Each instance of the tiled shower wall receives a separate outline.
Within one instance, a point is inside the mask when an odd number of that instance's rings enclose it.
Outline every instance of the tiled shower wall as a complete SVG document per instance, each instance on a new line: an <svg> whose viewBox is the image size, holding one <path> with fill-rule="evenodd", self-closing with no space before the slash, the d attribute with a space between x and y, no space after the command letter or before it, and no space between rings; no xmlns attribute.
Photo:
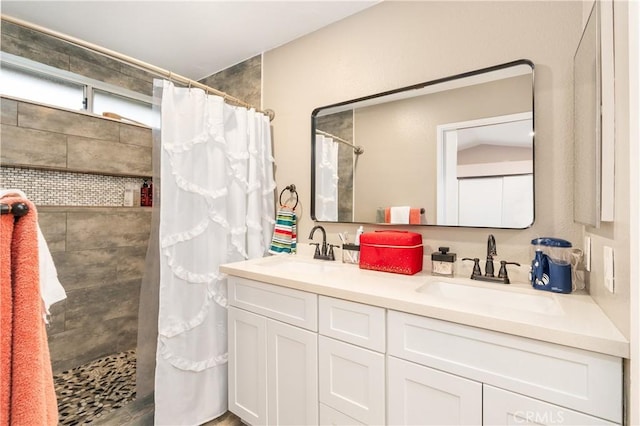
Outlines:
<svg viewBox="0 0 640 426"><path fill-rule="evenodd" d="M60 372L110 354L135 348L138 329L138 302L151 221L151 209L122 207L124 185L128 183L142 184L142 177L151 176L151 130L91 115L62 110L19 100L2 98L2 137L0 149L0 187L15 187L24 191L36 203L40 226L52 252L59 277L69 297L51 307L52 319L48 332L53 371ZM139 69L41 33L2 20L0 44L3 51L145 94L150 95L154 76ZM202 82L260 107L261 89L261 58L258 56L207 78ZM149 387L153 390L153 378L151 373Z"/></svg>
<svg viewBox="0 0 640 426"><path fill-rule="evenodd" d="M2 143L0 153L0 186L21 189L38 205L81 206L122 206L124 199L124 186L128 185L140 187L143 182L142 176L151 176L151 130L144 127L122 123L82 113L65 110L3 97L0 99L2 110Z"/></svg>
<svg viewBox="0 0 640 426"><path fill-rule="evenodd" d="M63 172L13 167L0 167L0 186L7 188L20 188L32 202L39 206L122 206L124 199L124 189L129 186L140 188L145 180L141 178L137 178L99 175L84 173Z"/></svg>
<svg viewBox="0 0 640 426"><path fill-rule="evenodd" d="M57 373L114 353L136 348L138 303L151 222L151 209L122 207L124 184L141 185L143 177L151 175L151 129L84 114L2 97L2 143L0 153L0 187L22 189L37 206L39 223L53 256L59 279L67 292L67 299L53 305L48 335L53 370Z"/></svg>
<svg viewBox="0 0 640 426"><path fill-rule="evenodd" d="M13 99L2 98L2 136L0 151L0 187L21 188L37 206L39 223L51 250L58 272L58 276L67 293L67 299L52 306L52 317L48 331L50 350L54 372L60 372L104 356L136 347L138 300L151 219L151 209L122 207L124 184L142 184L142 177L151 176L151 130L91 115L58 109ZM3 21L0 40L2 51L146 94L151 94L153 76L138 69L47 35Z"/></svg>
<svg viewBox="0 0 640 426"><path fill-rule="evenodd" d="M146 208L72 207L38 207L39 223L51 251L58 273L58 277L67 294L67 299L53 305L51 309L52 316L48 330L49 344L54 374L111 354L136 348L137 332L138 303L151 222L151 210Z"/></svg>
<svg viewBox="0 0 640 426"><path fill-rule="evenodd" d="M151 152L151 128L123 123L93 115L40 105L35 103L2 97L1 101L2 143L0 158L3 166L24 167L28 168L88 173L112 176L123 176L140 177L152 175Z"/></svg>
<svg viewBox="0 0 640 426"><path fill-rule="evenodd" d="M136 67L124 64L116 60L54 37L3 20L1 27L1 51L20 56L57 68L129 89L147 95L151 95L154 76Z"/></svg>
<svg viewBox="0 0 640 426"><path fill-rule="evenodd" d="M219 72L204 78L199 81L204 84L217 89L257 107L261 107L261 99L262 57L258 55Z"/></svg>

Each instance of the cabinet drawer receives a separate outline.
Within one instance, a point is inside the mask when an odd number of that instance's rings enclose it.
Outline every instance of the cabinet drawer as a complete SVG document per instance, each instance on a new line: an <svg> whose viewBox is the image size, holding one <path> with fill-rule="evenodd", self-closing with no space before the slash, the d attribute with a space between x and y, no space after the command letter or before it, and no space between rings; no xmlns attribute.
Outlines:
<svg viewBox="0 0 640 426"><path fill-rule="evenodd" d="M328 336L364 347L379 352L385 352L385 312L383 308L322 296L319 296L319 333Z"/></svg>
<svg viewBox="0 0 640 426"><path fill-rule="evenodd" d="M364 424L324 404L320 403L319 406L319 424L323 426L340 426L357 425L359 426Z"/></svg>
<svg viewBox="0 0 640 426"><path fill-rule="evenodd" d="M388 311L388 353L394 356L522 394L609 420L618 423L622 423L622 360L615 357L520 337L393 311Z"/></svg>
<svg viewBox="0 0 640 426"><path fill-rule="evenodd" d="M547 403L490 386L483 385L483 425L549 425L600 426L616 425L602 419L564 408L553 404Z"/></svg>
<svg viewBox="0 0 640 426"><path fill-rule="evenodd" d="M313 331L317 331L317 295L293 289L286 288L237 277L229 276L228 281L228 295L229 305L238 307L258 314Z"/></svg>
<svg viewBox="0 0 640 426"><path fill-rule="evenodd" d="M383 354L375 352L323 336L319 336L319 401L364 424L380 425L385 423L385 360Z"/></svg>

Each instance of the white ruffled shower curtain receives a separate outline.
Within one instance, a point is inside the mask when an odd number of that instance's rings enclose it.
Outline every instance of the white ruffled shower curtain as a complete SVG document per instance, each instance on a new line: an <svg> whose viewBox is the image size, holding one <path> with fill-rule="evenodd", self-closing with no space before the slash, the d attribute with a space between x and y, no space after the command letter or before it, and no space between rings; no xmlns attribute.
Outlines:
<svg viewBox="0 0 640 426"><path fill-rule="evenodd" d="M315 152L316 165L315 176L315 210L316 220L321 221L338 221L338 156L339 144L331 138L318 134L316 135Z"/></svg>
<svg viewBox="0 0 640 426"><path fill-rule="evenodd" d="M171 82L157 80L154 85L162 87L161 115L160 206L159 243L160 255L160 283L155 385L155 423L161 425L194 425L209 421L227 411L227 302L226 279L218 270L219 264L263 256L267 253L274 224L274 183L269 119L262 113L226 104L222 98L194 88L176 88Z"/></svg>

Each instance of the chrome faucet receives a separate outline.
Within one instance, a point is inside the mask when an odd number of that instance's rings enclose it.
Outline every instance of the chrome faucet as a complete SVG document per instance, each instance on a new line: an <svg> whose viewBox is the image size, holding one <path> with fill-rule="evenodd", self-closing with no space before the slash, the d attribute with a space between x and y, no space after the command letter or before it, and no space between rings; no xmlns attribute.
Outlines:
<svg viewBox="0 0 640 426"><path fill-rule="evenodd" d="M495 239L493 235L489 234L487 242L487 256L485 266L485 276L490 277L495 277L494 273L493 256L497 256L497 251Z"/></svg>
<svg viewBox="0 0 640 426"><path fill-rule="evenodd" d="M315 225L311 230L309 235L309 239L313 240L314 235L315 231L319 229L322 233L322 242L320 247L320 243L310 243L311 245L315 245L316 247L314 255L314 259L331 260L335 260L335 256L333 248L336 246L327 243L326 238L326 232L324 228L319 225Z"/></svg>

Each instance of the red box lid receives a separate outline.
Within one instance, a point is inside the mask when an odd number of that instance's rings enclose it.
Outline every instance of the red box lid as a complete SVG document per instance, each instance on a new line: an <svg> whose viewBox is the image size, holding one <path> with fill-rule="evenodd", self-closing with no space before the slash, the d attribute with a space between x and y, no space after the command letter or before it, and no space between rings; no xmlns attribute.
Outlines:
<svg viewBox="0 0 640 426"><path fill-rule="evenodd" d="M360 244L399 246L416 246L422 244L422 235L418 233L406 231L394 231L385 230L381 231L367 232L360 235Z"/></svg>

